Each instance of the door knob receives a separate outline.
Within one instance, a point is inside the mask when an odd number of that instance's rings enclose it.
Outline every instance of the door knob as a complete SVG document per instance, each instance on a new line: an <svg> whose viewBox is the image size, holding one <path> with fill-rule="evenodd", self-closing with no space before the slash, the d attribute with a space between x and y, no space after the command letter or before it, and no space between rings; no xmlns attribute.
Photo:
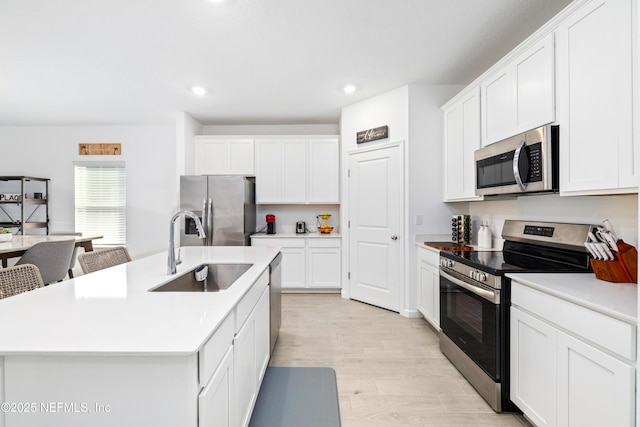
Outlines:
<svg viewBox="0 0 640 427"><path fill-rule="evenodd" d="M391 240L397 240L398 238L398 236L396 235L392 235L391 238Z"/></svg>

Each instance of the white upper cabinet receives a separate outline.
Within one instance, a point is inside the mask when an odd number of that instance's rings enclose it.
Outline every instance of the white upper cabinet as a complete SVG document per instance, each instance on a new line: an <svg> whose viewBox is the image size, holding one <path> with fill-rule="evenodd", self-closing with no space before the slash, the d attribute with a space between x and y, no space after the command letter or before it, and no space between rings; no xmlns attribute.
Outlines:
<svg viewBox="0 0 640 427"><path fill-rule="evenodd" d="M481 85L482 99L482 145L485 146L516 134L515 127L516 118L515 109L516 88L514 82L514 76L510 71L511 67L506 66L493 74Z"/></svg>
<svg viewBox="0 0 640 427"><path fill-rule="evenodd" d="M633 139L632 68L632 0L595 0L586 3L561 22L557 30L558 70L558 122L560 126L560 189L562 194L606 194L628 192L637 192L638 179L635 169Z"/></svg>
<svg viewBox="0 0 640 427"><path fill-rule="evenodd" d="M256 139L256 203L285 203L289 204L312 203L339 203L339 141L337 137L287 137Z"/></svg>
<svg viewBox="0 0 640 427"><path fill-rule="evenodd" d="M475 87L455 98L442 108L444 117L444 172L445 176L444 183L444 201L479 200L483 198L475 195L475 181L474 151L480 148L480 87Z"/></svg>
<svg viewBox="0 0 640 427"><path fill-rule="evenodd" d="M308 201L311 203L338 203L339 199L339 178L340 174L339 169L339 145L336 138L319 138L308 140Z"/></svg>
<svg viewBox="0 0 640 427"><path fill-rule="evenodd" d="M484 77L481 86L481 98L482 102L481 115L482 145L485 146L525 131L550 123L555 120L554 64L554 34L550 33L515 57Z"/></svg>
<svg viewBox="0 0 640 427"><path fill-rule="evenodd" d="M230 137L226 136L224 137L203 135L201 136L195 136L195 152L194 171L196 175L254 175L254 143L253 139Z"/></svg>

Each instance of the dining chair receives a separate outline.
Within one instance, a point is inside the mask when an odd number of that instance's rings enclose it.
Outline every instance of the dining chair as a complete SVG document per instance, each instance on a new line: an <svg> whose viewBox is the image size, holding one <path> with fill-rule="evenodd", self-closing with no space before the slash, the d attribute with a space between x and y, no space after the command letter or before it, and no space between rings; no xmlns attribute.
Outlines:
<svg viewBox="0 0 640 427"><path fill-rule="evenodd" d="M39 271L38 267L32 264L25 264L21 265L0 269L0 299L8 298L8 297L43 287L44 283Z"/></svg>
<svg viewBox="0 0 640 427"><path fill-rule="evenodd" d="M78 255L79 247L75 245L72 255L70 263L68 270L68 274L69 278L73 278L73 269L75 266L76 260ZM50 232L49 235L72 236L82 236L82 232Z"/></svg>
<svg viewBox="0 0 640 427"><path fill-rule="evenodd" d="M75 238L70 240L50 241L37 243L27 250L21 258L17 261L16 265L33 264L37 266L43 281L45 285L61 281L67 276L75 244Z"/></svg>
<svg viewBox="0 0 640 427"><path fill-rule="evenodd" d="M126 248L120 245L119 247L87 252L78 255L78 261L82 269L85 274L101 270L110 267L125 263L130 262L131 258Z"/></svg>

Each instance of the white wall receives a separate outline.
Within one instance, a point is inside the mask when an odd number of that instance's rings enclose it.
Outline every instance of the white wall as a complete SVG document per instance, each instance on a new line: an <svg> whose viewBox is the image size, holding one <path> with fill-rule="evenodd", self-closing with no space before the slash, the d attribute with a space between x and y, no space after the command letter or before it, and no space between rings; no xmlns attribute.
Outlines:
<svg viewBox="0 0 640 427"><path fill-rule="evenodd" d="M175 126L30 126L26 127L0 127L0 144L3 161L2 175L27 175L50 178L49 213L52 231L65 231L74 230L74 161L125 161L127 174L127 245L133 257L138 257L166 249L168 238L168 222L173 212L177 191L176 180L175 137ZM122 156L79 156L78 143L121 143Z"/></svg>

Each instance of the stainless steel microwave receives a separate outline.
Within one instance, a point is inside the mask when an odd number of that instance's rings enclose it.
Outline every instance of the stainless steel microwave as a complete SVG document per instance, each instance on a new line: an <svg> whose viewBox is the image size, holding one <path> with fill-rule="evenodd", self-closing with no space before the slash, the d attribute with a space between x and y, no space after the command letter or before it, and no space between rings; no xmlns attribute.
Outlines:
<svg viewBox="0 0 640 427"><path fill-rule="evenodd" d="M558 192L558 149L559 127L555 125L547 125L492 144L475 151L476 195L483 196L518 195L546 192Z"/></svg>

